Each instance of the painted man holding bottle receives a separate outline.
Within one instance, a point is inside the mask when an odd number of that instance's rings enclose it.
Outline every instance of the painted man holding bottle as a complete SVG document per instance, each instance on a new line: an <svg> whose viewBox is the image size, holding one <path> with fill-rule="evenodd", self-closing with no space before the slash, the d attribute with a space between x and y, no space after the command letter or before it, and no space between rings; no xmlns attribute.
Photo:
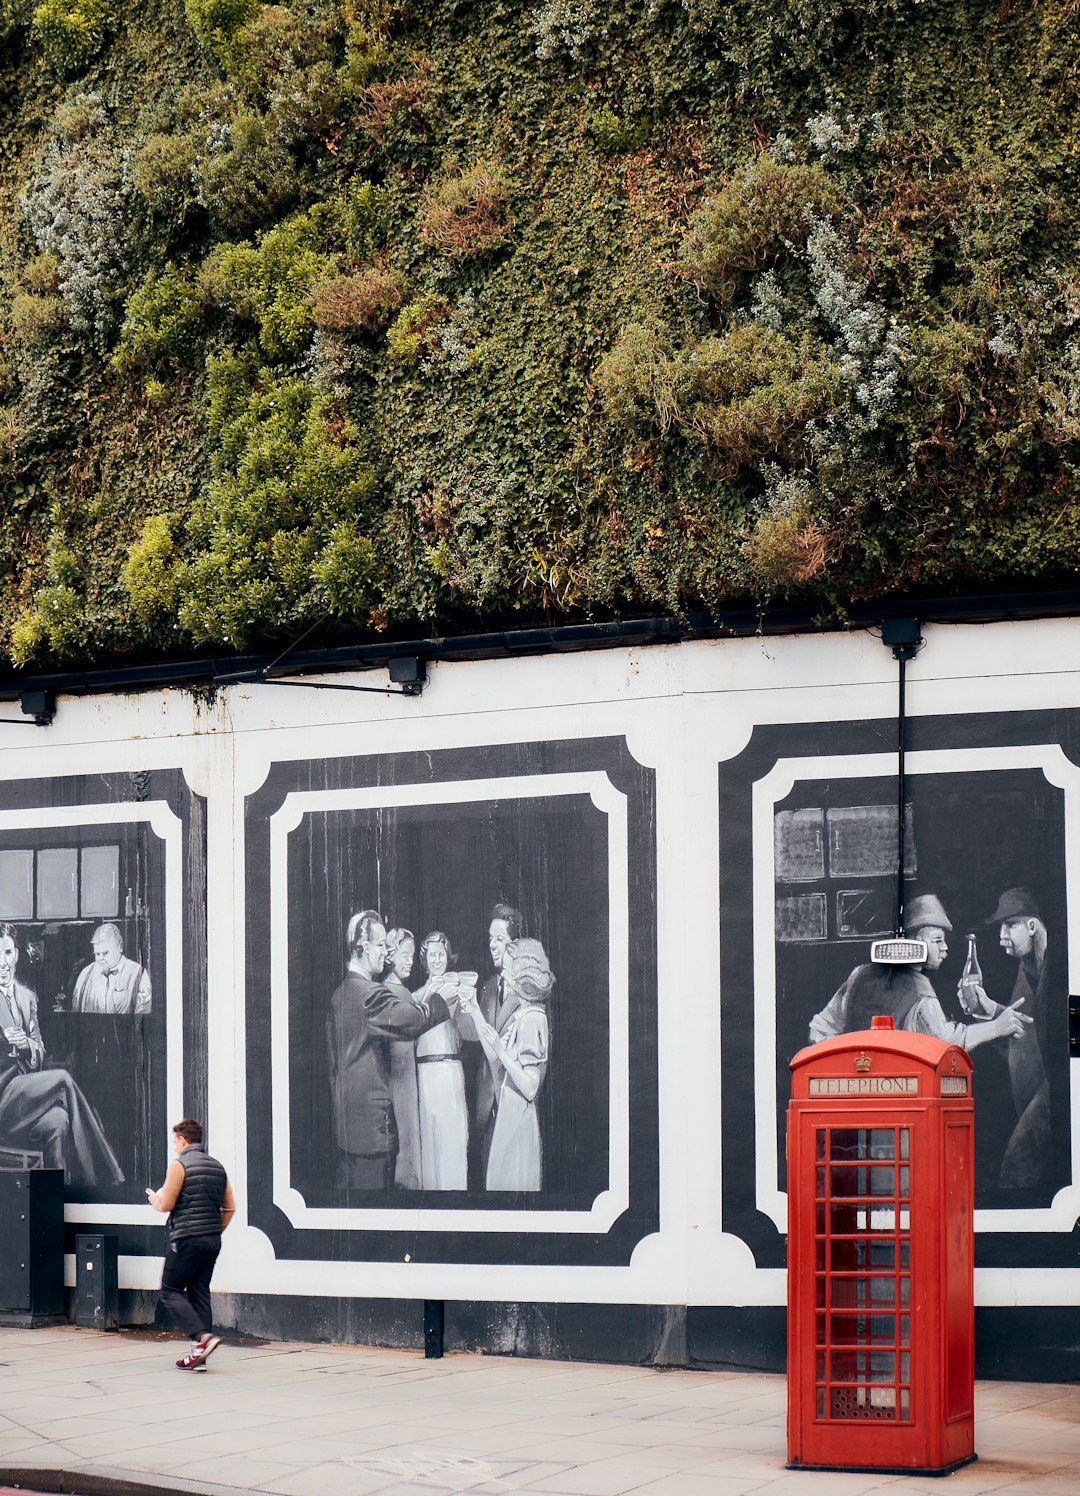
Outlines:
<svg viewBox="0 0 1080 1496"><path fill-rule="evenodd" d="M1048 1015L1052 967L1047 961L1047 931L1034 897L1024 888L1011 888L1002 893L988 925L999 925L999 942L1005 953L1020 964L1009 1005L999 1004L989 997L981 985L981 971L973 982L966 966L959 990L961 1003L971 1016L993 1024L1003 1013L1023 1008L1027 1021L1007 1050L1011 1091L1017 1119L1003 1156L998 1182L1001 1188L1035 1188L1043 1183L1051 1160L1050 1087L1040 1035Z"/></svg>

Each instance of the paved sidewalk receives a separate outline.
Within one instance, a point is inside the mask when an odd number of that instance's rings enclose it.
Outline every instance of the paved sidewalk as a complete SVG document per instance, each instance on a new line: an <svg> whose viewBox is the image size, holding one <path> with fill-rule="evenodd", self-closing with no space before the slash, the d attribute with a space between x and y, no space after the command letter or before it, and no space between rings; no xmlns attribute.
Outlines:
<svg viewBox="0 0 1080 1496"><path fill-rule="evenodd" d="M0 1331L0 1483L94 1494L136 1480L149 1489L206 1493L271 1492L289 1496L431 1496L432 1492L502 1496L517 1491L559 1496L782 1496L857 1496L866 1491L933 1492L937 1496L1076 1496L1080 1491L1080 1386L984 1383L977 1390L979 1463L942 1480L784 1471L785 1382L778 1376L677 1371L455 1355L427 1362L420 1353L302 1344L222 1344L203 1373L181 1373L172 1365L184 1342L63 1328Z"/></svg>

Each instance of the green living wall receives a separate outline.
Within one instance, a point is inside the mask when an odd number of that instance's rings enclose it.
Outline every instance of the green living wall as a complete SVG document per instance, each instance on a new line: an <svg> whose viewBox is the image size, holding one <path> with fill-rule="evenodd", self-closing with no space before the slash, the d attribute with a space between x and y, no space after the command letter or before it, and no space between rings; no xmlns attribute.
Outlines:
<svg viewBox="0 0 1080 1496"><path fill-rule="evenodd" d="M0 651L29 666L364 636L502 621L814 600L829 610L890 593L1072 581L1080 545L1079 0L547 0L464 3L304 0L0 0Z"/></svg>

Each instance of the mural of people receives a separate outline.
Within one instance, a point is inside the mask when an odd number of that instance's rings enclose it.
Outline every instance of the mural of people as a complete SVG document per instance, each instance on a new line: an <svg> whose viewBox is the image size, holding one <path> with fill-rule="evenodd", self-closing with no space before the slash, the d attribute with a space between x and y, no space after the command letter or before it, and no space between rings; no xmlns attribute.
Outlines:
<svg viewBox="0 0 1080 1496"><path fill-rule="evenodd" d="M523 916L519 910L505 903L497 903L492 910L488 930L488 948L494 971L484 982L478 998L479 1012L486 1023L498 1031L506 997L504 963L511 944L522 937L524 927ZM486 1058L477 1073L475 1113L481 1176L485 1176L495 1117L497 1086ZM463 1037L472 1042L481 1042L469 1007L463 1006L458 1016L458 1026Z"/></svg>
<svg viewBox="0 0 1080 1496"><path fill-rule="evenodd" d="M475 995L463 995L463 1005L483 1046L496 1088L495 1118L487 1164L486 1184L487 1190L537 1191L542 1188L543 1168L541 1138L536 1102L547 1071L549 1052L549 1025L546 1007L555 979L541 942L522 938L509 946L501 967L505 994L498 1030L482 1016Z"/></svg>
<svg viewBox="0 0 1080 1496"><path fill-rule="evenodd" d="M436 992L420 1003L387 986L382 979L388 960L385 924L378 912L368 909L351 916L345 937L349 954L347 974L331 997L328 1031L334 1138L339 1152L338 1185L346 1189L386 1191L392 1183L399 1142L391 1094L391 1048L394 1043L412 1044L426 1031L447 1021L451 1015L446 1002Z"/></svg>
<svg viewBox="0 0 1080 1496"><path fill-rule="evenodd" d="M10 923L0 924L0 1023L9 1051L0 1065L0 1146L41 1152L45 1167L64 1168L67 1184L90 1188L124 1183L124 1175L94 1111L67 1070L45 1065L45 1047L39 1030L37 997L33 990L15 979L19 953L17 928Z"/></svg>
<svg viewBox="0 0 1080 1496"><path fill-rule="evenodd" d="M1015 887L1004 890L987 924L999 926L999 942L1006 955L1019 963L1010 1005L1004 1006L992 1000L981 987L975 990L989 1023L999 1021L1000 1016L1023 1005L1026 1016L1025 1027L1008 1051L1010 1088L1016 1120L1002 1159L999 1182L1004 1189L1043 1182L1049 1156L1051 1136L1049 1080L1041 1041L1053 992L1053 964L1047 960L1048 934L1036 901L1026 889Z"/></svg>
<svg viewBox="0 0 1080 1496"><path fill-rule="evenodd" d="M391 1096L398 1137L398 1149L393 1182L399 1188L418 1190L421 1185L420 1126L416 1054L414 1046L403 1042L392 1044L390 1052L391 1066ZM412 973L415 960L415 937L411 931L398 926L387 933L388 966L383 979L385 985L398 996L411 1000L411 993L406 984Z"/></svg>
<svg viewBox="0 0 1080 1496"><path fill-rule="evenodd" d="M461 1054L461 1036L454 1019L429 1029L416 1043L416 1056L420 1125L422 1187L426 1190L465 1190L468 1185L468 1115ZM451 971L456 959L447 934L436 929L426 936L418 951L427 979L414 995L414 1001L422 1005L438 992L455 1010L463 992L475 991L476 974Z"/></svg>
<svg viewBox="0 0 1080 1496"><path fill-rule="evenodd" d="M151 988L149 976L144 966L124 955L123 937L116 923L108 922L97 927L92 936L93 961L82 969L75 983L71 1006L73 1012L116 1015L145 1014L151 1010Z"/></svg>
<svg viewBox="0 0 1080 1496"><path fill-rule="evenodd" d="M809 1037L812 1044L838 1034L868 1029L875 1014L892 1016L897 1029L930 1035L970 1050L997 1039L1020 1039L1032 1022L1013 1007L993 1006L986 1020L965 1024L948 1020L926 972L938 971L948 953L946 935L953 927L939 898L931 892L911 898L904 910L904 933L927 944L927 959L922 967L865 964L856 966L827 1004L810 1022Z"/></svg>

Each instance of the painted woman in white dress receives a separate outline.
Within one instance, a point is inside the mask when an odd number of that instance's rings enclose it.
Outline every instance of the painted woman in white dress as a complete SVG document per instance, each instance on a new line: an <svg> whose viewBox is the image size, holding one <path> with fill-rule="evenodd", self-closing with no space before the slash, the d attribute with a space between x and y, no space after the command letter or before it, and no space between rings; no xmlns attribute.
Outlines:
<svg viewBox="0 0 1080 1496"><path fill-rule="evenodd" d="M448 1020L430 1029L417 1040L416 1055L420 1134L421 1189L428 1190L466 1190L468 1185L468 1118L463 1068L460 1055L462 1040L454 1021ZM419 1003L437 991L455 1012L459 993L470 990L475 998L476 973L458 973L450 969L456 959L447 935L438 929L427 934L418 951L427 979L412 999Z"/></svg>
<svg viewBox="0 0 1080 1496"><path fill-rule="evenodd" d="M462 1010L471 1018L491 1069L495 1085L496 1110L485 1183L488 1190L535 1191L542 1189L542 1146L536 1102L546 1074L549 1055L549 1025L547 1002L555 980L541 942L523 937L510 946L503 963L503 978L508 991L497 1030L482 1017L475 995L462 995Z"/></svg>

